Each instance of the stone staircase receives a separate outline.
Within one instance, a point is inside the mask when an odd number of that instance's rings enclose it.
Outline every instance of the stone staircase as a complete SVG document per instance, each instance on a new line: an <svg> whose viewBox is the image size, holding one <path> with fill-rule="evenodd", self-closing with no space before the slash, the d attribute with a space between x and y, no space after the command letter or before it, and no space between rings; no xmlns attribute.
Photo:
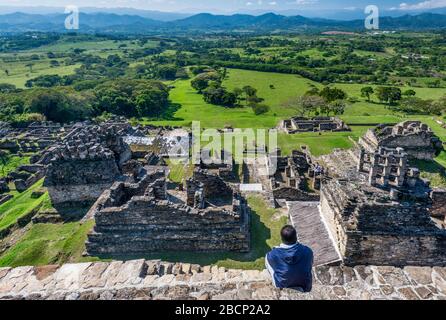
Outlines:
<svg viewBox="0 0 446 320"><path fill-rule="evenodd" d="M402 269L392 267L358 266L353 268L340 266L327 266L315 268L313 274L313 290L309 295L291 290L280 290L272 287L267 271L249 270L230 270L213 266L201 266L185 263L169 263L158 261L135 260L123 262L120 261L72 264L53 266L6 268L0 268L0 299L18 299L39 300L43 299L84 300L109 300L132 299L156 300L177 299L200 300L230 300L234 299L249 300L300 300L323 299L338 300L359 299L363 300L376 299L402 299L406 300L431 299L446 299L446 268L407 267Z"/></svg>
<svg viewBox="0 0 446 320"><path fill-rule="evenodd" d="M287 206L289 210L289 214L291 222L298 232L299 241L312 249L314 254L314 265L316 266L338 264L342 261L341 257L336 247L336 244L330 236L329 232L323 221L323 219L319 211L319 202L286 202Z"/></svg>

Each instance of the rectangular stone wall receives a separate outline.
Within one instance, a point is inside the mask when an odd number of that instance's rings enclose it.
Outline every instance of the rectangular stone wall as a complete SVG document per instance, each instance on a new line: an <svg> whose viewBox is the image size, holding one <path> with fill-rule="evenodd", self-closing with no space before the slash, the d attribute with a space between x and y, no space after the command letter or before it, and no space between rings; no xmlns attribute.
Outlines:
<svg viewBox="0 0 446 320"><path fill-rule="evenodd" d="M381 235L370 235L358 233L348 233L344 261L346 265L369 265L404 266L408 265L419 266L446 266L446 236L427 236Z"/></svg>
<svg viewBox="0 0 446 320"><path fill-rule="evenodd" d="M107 255L142 254L157 251L249 251L250 238L249 231L249 220L246 206L240 206L240 216L225 211L217 210L201 211L178 205L173 205L165 201L151 201L147 197L134 198L127 206L119 208L111 208L100 211L95 214L96 225L93 232L88 236L87 250L90 255Z"/></svg>

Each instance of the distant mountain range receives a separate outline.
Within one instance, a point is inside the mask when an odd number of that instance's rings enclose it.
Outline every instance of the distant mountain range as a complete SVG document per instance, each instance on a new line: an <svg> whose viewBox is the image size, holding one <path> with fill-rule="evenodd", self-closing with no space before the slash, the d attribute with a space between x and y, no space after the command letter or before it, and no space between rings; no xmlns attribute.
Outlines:
<svg viewBox="0 0 446 320"><path fill-rule="evenodd" d="M364 30L364 20L360 19L347 21L305 17L301 16L287 16L270 13L256 16L247 14L219 15L204 13L194 15L184 18L166 21L157 20L137 15L94 12L90 13L81 13L79 18L80 24L79 32L128 33L143 33L147 34L154 33L197 32L229 32L238 31L261 32L306 30L310 29L326 30L331 29L335 30L356 31ZM62 14L33 14L16 12L8 14L0 15L0 33L8 33L32 31L53 32L65 32L64 21L68 15ZM380 29L387 30L399 30L403 29L410 30L446 29L446 14L423 13L416 15L407 15L396 17L381 17L380 22Z"/></svg>

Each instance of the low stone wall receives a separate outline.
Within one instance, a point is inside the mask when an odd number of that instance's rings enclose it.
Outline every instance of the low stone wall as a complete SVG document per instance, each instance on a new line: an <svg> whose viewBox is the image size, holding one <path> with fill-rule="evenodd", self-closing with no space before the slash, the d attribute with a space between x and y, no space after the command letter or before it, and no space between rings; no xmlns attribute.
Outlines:
<svg viewBox="0 0 446 320"><path fill-rule="evenodd" d="M75 202L94 202L107 188L111 187L119 173L119 170L114 159L103 159L105 160L89 161L78 160L54 162L48 167L47 174L44 184L48 189L52 202L55 204Z"/></svg>
<svg viewBox="0 0 446 320"><path fill-rule="evenodd" d="M245 207L241 211L241 215L222 210L214 210L200 211L181 205L172 204L166 201L160 201L145 197L135 197L123 207L103 209L95 214L95 229L88 235L87 250L90 255L142 254L149 251L249 251L249 223Z"/></svg>
<svg viewBox="0 0 446 320"><path fill-rule="evenodd" d="M154 261L135 260L125 262L68 264L59 266L0 268L0 299L20 299L37 300L42 299L61 300L107 300L130 299L156 300L175 299L200 300L230 300L234 299L249 300L319 300L323 299L336 300L358 299L362 300L379 299L390 299L413 300L425 299L442 300L446 299L446 268L408 267L401 269L392 267L358 266L354 268L342 267L321 267L314 269L313 275L314 281L313 290L309 295L291 290L280 290L272 287L269 275L266 271L242 270L228 270L214 266L201 266L182 263L169 263Z"/></svg>

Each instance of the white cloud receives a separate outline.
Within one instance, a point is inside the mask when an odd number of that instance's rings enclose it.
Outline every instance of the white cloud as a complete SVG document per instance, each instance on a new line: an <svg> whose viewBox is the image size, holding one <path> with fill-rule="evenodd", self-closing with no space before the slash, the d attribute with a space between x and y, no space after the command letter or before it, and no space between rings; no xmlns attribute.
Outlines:
<svg viewBox="0 0 446 320"><path fill-rule="evenodd" d="M398 8L391 8L394 10L413 10L430 9L441 8L446 7L446 0L426 0L428 1L423 1L418 3L412 4L405 3L401 3Z"/></svg>

